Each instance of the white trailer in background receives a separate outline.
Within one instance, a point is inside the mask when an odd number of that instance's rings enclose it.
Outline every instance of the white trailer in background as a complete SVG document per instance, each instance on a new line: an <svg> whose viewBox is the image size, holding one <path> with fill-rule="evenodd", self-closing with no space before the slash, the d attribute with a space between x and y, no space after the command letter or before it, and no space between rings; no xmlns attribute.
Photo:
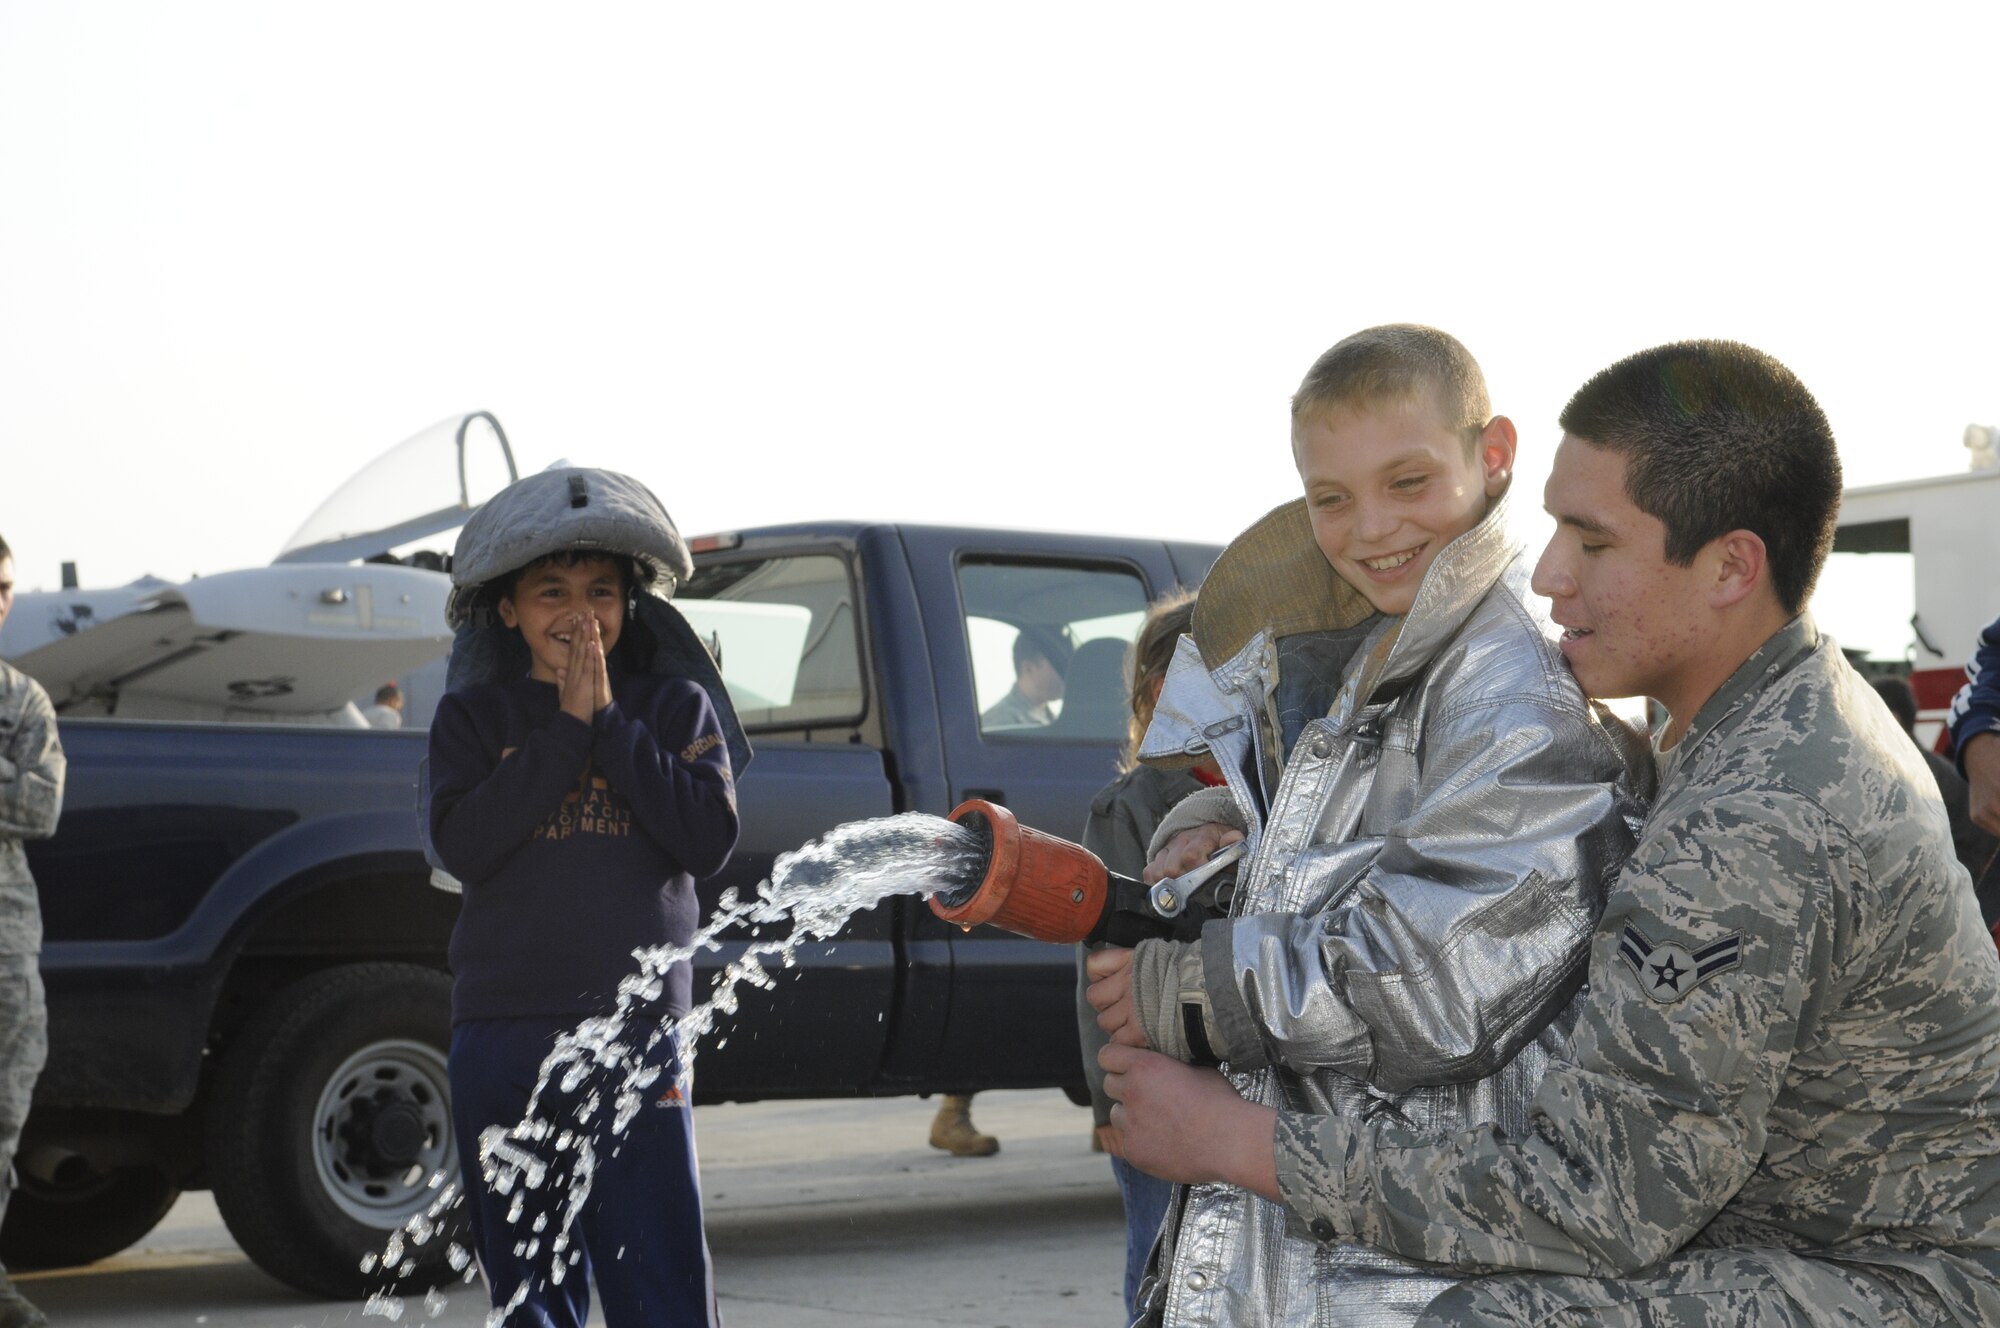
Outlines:
<svg viewBox="0 0 2000 1328"><path fill-rule="evenodd" d="M1995 452L1996 429L1971 425L1964 439L1972 454L1972 468L1959 473L1848 489L1843 497L1835 548L1811 605L1817 622L1872 673L1908 673L1920 707L1919 736L1928 743L1937 739L1946 707L1959 686L1980 632L2000 614L2000 458Z"/></svg>

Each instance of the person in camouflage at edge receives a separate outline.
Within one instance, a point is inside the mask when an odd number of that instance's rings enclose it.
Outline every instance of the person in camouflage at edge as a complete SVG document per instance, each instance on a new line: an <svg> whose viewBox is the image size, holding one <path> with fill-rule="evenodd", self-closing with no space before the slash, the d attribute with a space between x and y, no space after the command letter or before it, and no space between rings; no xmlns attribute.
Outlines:
<svg viewBox="0 0 2000 1328"><path fill-rule="evenodd" d="M51 836L59 816L66 767L52 704L39 683L0 660L0 1223L4 1223L11 1183L13 1159L31 1103L33 1089L47 1055L47 1012L38 959L43 936L38 896L21 841ZM47 1321L40 1311L14 1288L4 1267L0 1267L0 1328L45 1328ZM0 625L11 610L14 592L14 563L8 543L0 538Z"/></svg>
<svg viewBox="0 0 2000 1328"><path fill-rule="evenodd" d="M1545 504L1559 524L1534 577L1565 631L1564 651L1586 693L1654 696L1671 717L1656 746L1662 784L1638 847L1614 886L1593 945L1589 988L1569 1055L1549 1068L1522 1133L1428 1134L1398 1122L1280 1113L1243 1101L1218 1074L1117 1045L1101 1056L1134 1164L1183 1181L1224 1180L1266 1195L1322 1240L1355 1240L1475 1276L1439 1296L1421 1323L1697 1326L2000 1324L2000 967L1925 768L1877 698L1802 610L1831 541L1841 476L1828 423L1804 386L1777 361L1736 343L1704 340L1643 351L1592 378L1568 404Z"/></svg>

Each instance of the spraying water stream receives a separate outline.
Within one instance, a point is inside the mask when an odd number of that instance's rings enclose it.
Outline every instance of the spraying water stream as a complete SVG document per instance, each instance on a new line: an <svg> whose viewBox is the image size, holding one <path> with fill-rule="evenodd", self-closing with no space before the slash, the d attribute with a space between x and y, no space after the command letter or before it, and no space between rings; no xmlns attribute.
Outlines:
<svg viewBox="0 0 2000 1328"><path fill-rule="evenodd" d="M676 1035L681 1055L675 1086L688 1096L700 1039L738 1008L741 984L768 989L778 981L771 967L792 968L799 944L830 939L856 914L895 896L968 893L980 880L992 851L990 830L979 817L963 825L917 812L846 824L778 859L750 899L725 890L713 915L686 945L636 951L637 970L621 981L614 1012L585 1020L560 1038L544 1062L525 1116L511 1127L491 1126L477 1142L483 1180L498 1195L511 1196L507 1216L518 1237L517 1247L550 1285L560 1284L580 1256L571 1234L601 1160L611 1152L662 1073L651 1053L668 1033ZM743 952L718 973L708 998L676 1019L660 1009L667 971L698 953L721 949L720 936L742 923L756 929ZM417 1267L412 1251L438 1237L445 1215L463 1200L454 1177L435 1176L438 1199L406 1222L362 1268L408 1276ZM405 1309L402 1298L383 1292L369 1297L363 1313L397 1320ZM448 1264L470 1281L476 1272L470 1252L454 1242L447 1250ZM505 1305L487 1315L488 1328L497 1328L528 1294L531 1277ZM430 1318L442 1312L444 1300L433 1291L423 1298Z"/></svg>

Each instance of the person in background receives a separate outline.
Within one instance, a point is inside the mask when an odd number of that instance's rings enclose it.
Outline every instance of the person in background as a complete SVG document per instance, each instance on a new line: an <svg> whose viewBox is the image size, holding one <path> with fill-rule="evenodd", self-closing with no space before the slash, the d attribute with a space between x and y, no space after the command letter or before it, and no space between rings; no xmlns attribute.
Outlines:
<svg viewBox="0 0 2000 1328"><path fill-rule="evenodd" d="M1983 630L1972 661L1967 666L1968 682L1953 699L1949 721L1958 767L1969 785L1969 813L1975 824L1992 834L2000 835L2000 619Z"/></svg>
<svg viewBox="0 0 2000 1328"><path fill-rule="evenodd" d="M1068 640L1054 632L1029 626L1019 631L1012 646L1012 655L1016 678L1008 693L979 716L982 732L1048 726L1054 719L1053 703L1063 699L1066 672L1073 649Z"/></svg>
<svg viewBox="0 0 2000 1328"><path fill-rule="evenodd" d="M1223 781L1211 761L1180 772L1139 764L1136 757L1180 637L1190 629L1195 600L1193 593L1178 589L1152 603L1130 651L1129 688L1131 718L1128 739L1120 758L1120 774L1094 796L1081 843L1115 873L1139 880L1148 860L1147 846L1165 814L1185 796ZM1110 1112L1097 1055L1108 1040L1087 1000L1086 948L1079 945L1077 1002L1084 1069L1091 1094L1096 1148L1109 1154L1126 1216L1126 1258L1123 1285L1128 1322L1137 1312L1137 1295L1149 1252L1162 1224L1173 1186L1127 1163Z"/></svg>
<svg viewBox="0 0 2000 1328"><path fill-rule="evenodd" d="M1982 878L1989 875L2000 841L1973 822L1970 816L1968 786L1953 762L1922 746L1915 732L1918 708L1914 693L1906 678L1879 678L1872 684L1906 734L1916 743L1937 785L1949 819L1955 852L1974 880L1984 923L1989 928L2000 919L2000 892L1992 888L1999 880L1989 883Z"/></svg>
<svg viewBox="0 0 2000 1328"><path fill-rule="evenodd" d="M403 722L403 696L398 685L392 681L385 684L376 691L373 704L361 711L370 728L385 729L399 729Z"/></svg>
<svg viewBox="0 0 2000 1328"><path fill-rule="evenodd" d="M58 738L55 710L41 685L0 660L0 1222L4 1220L11 1183L13 1159L47 1053L47 1011L38 958L43 936L38 896L23 848L23 841L53 835L61 809L66 763ZM46 1328L46 1317L16 1289L0 1266L0 1328ZM0 626L12 608L14 592L14 563L8 544L0 538Z"/></svg>

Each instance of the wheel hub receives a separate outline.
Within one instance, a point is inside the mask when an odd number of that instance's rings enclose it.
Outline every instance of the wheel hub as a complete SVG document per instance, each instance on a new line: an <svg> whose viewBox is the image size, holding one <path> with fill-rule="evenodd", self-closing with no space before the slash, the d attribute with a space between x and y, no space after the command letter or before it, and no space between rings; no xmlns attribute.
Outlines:
<svg viewBox="0 0 2000 1328"><path fill-rule="evenodd" d="M454 1177L458 1161L448 1111L448 1079L444 1057L437 1049L419 1042L399 1040L372 1044L353 1053L329 1076L319 1096L313 1158L327 1197L352 1218L379 1229L391 1229L435 1199L433 1176Z"/></svg>
<svg viewBox="0 0 2000 1328"><path fill-rule="evenodd" d="M370 1095L352 1100L347 1116L338 1127L343 1146L343 1159L354 1169L375 1179L402 1173L418 1160L428 1139L428 1129L421 1107L394 1089L383 1088Z"/></svg>

